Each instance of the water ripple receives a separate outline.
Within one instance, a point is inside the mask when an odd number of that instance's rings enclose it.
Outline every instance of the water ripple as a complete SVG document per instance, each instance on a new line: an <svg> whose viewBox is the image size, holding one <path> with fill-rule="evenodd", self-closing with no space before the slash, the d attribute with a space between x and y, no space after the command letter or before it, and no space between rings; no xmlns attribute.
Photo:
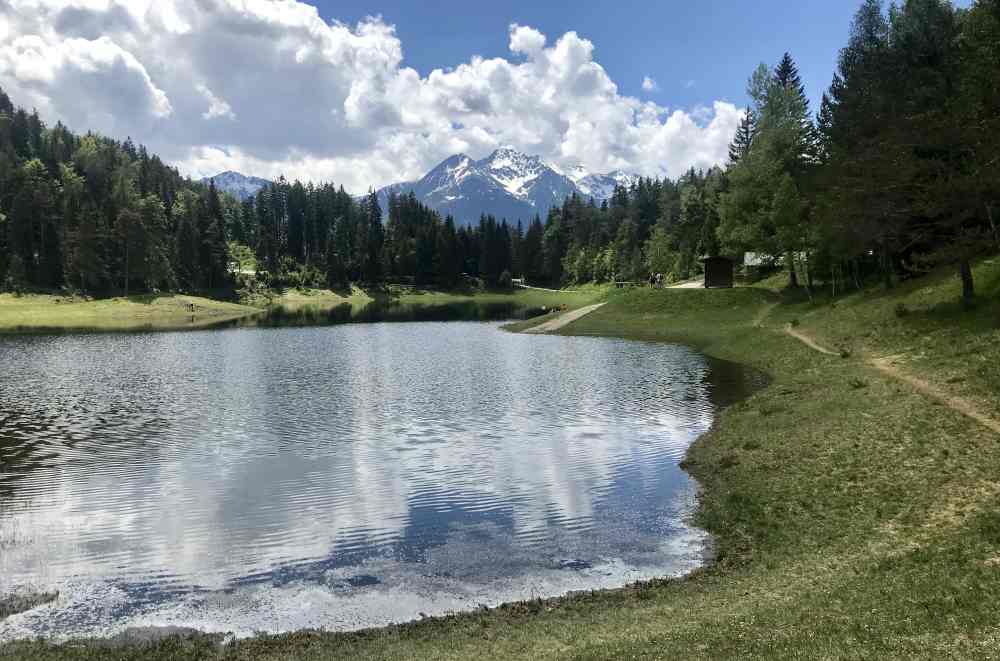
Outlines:
<svg viewBox="0 0 1000 661"><path fill-rule="evenodd" d="M143 622L251 632L308 626L348 628L499 600L611 585L692 568L701 560L700 535L685 524L694 502L695 485L677 466L692 441L710 428L720 403L736 398L755 383L737 366L711 362L684 347L591 338L529 337L501 333L494 324L427 323L151 334L0 338L0 594L26 589L59 590L58 602L0 623L0 640L35 635L105 634ZM298 606L305 594L314 608Z"/></svg>

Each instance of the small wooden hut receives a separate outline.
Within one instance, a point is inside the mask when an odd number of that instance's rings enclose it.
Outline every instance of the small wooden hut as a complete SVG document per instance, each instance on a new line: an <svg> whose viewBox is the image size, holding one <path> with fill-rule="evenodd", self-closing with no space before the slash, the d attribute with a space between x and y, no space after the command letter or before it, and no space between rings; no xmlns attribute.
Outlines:
<svg viewBox="0 0 1000 661"><path fill-rule="evenodd" d="M706 257L702 259L705 277L704 286L706 289L713 288L734 288L734 261L727 257L716 256L718 257Z"/></svg>

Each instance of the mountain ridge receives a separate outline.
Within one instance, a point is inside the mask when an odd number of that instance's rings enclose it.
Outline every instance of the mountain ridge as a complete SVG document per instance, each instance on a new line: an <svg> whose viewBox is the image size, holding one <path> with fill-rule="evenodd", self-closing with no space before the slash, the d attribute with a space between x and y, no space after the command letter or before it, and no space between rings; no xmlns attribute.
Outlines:
<svg viewBox="0 0 1000 661"><path fill-rule="evenodd" d="M617 185L632 186L640 176L618 170L605 174L590 173L580 165L565 171L546 162L536 155L529 155L510 147L500 147L486 157L477 161L464 154L456 154L444 160L417 181L391 184L377 191L382 209L386 212L390 193L407 194L412 191L419 201L445 216L452 215L461 226L473 224L484 214L513 221L529 222L536 214L545 218L550 208L561 205L565 199L574 194L600 203L610 199Z"/></svg>
<svg viewBox="0 0 1000 661"><path fill-rule="evenodd" d="M272 181L257 177L245 175L239 172L228 170L213 176L202 178L200 182L206 184L213 181L218 190L229 193L241 201L254 197L262 188L271 185Z"/></svg>
<svg viewBox="0 0 1000 661"><path fill-rule="evenodd" d="M511 147L501 147L482 159L476 160L463 153L455 154L445 159L417 180L393 183L376 190L383 213L387 213L390 195L414 193L420 202L444 216L452 215L458 225L473 225L484 214L514 222L520 220L527 223L536 215L544 218L552 207L559 206L574 193L585 200L593 199L599 204L611 198L617 185L629 188L641 178L637 175L618 170L604 174L588 172L581 164L565 170L548 163L536 155L529 155ZM242 201L254 196L259 190L273 182L232 171L228 171L200 180L205 183L213 180L217 188L233 195Z"/></svg>

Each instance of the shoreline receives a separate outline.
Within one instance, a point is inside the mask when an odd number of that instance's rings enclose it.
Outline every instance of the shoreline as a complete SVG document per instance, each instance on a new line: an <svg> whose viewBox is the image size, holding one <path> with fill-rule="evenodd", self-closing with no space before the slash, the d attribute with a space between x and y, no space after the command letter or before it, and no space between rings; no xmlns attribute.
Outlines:
<svg viewBox="0 0 1000 661"><path fill-rule="evenodd" d="M484 305L501 304L518 305L525 309L554 308L564 304L571 311L590 304L604 297L604 290L597 288L584 292L554 292L534 290L504 292L492 291L478 292L421 290L393 297L386 296L372 297L357 288L347 296L325 290L292 290L244 303L181 294L143 295L94 299L50 294L0 295L0 336L120 332L169 332L210 329L279 312L291 315L312 313L323 314L345 306L358 310L383 302L420 309L431 309L469 303Z"/></svg>
<svg viewBox="0 0 1000 661"><path fill-rule="evenodd" d="M1000 496L998 436L960 413L935 404L922 392L884 375L867 362L869 356L906 354L907 369L951 393L995 408L1000 398L996 370L978 368L997 364L1000 304L987 298L972 316L959 312L953 275L925 277L889 293L874 291L815 304L779 298L765 289L646 291L612 295L609 304L558 333L684 343L711 357L739 362L772 375L770 386L722 412L712 429L689 448L684 467L702 486L695 524L711 533L718 549L715 562L681 579L656 580L618 589L523 603L351 633L305 631L240 641L220 652L195 638L175 639L133 649L131 658L193 658L198 653L256 659L383 658L545 658L678 657L700 659L737 658L982 658L1000 622L992 606L1000 597L1000 516L994 504ZM32 642L13 648L25 658L87 658L88 645L71 648ZM784 332L793 322L825 346L850 348L835 357L819 354ZM979 269L1000 275L992 260ZM969 364L969 350L982 359Z"/></svg>

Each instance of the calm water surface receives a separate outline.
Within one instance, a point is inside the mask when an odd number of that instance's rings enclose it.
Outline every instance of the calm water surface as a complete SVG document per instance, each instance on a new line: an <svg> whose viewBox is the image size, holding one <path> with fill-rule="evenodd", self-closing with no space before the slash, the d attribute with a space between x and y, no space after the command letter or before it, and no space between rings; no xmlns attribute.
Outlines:
<svg viewBox="0 0 1000 661"><path fill-rule="evenodd" d="M718 409L760 383L738 366L709 360L684 347L595 338L534 337L504 333L493 323L377 323L329 327L245 329L183 333L0 337L0 596L27 591L60 591L56 602L0 622L0 641L29 636L111 635L131 626L179 626L244 634L302 628L353 629L507 601L624 584L635 580L690 571L703 560L707 536L688 524L697 486L677 465L692 442L710 427Z"/></svg>

